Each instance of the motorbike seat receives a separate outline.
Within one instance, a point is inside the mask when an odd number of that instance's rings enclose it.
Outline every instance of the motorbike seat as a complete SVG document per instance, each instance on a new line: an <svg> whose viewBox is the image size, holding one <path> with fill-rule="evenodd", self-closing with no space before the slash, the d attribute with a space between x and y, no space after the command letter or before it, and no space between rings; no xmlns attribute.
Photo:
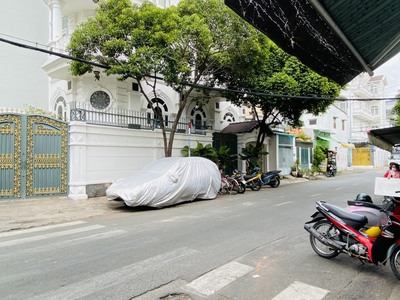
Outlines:
<svg viewBox="0 0 400 300"><path fill-rule="evenodd" d="M274 174L278 174L282 171L280 170L272 170L274 171L269 171L262 174L265 176L267 176L271 174L271 175Z"/></svg>
<svg viewBox="0 0 400 300"><path fill-rule="evenodd" d="M352 213L347 211L340 207L331 204L325 203L324 206L330 211L334 214L342 219L348 224L353 227L353 228L358 229L364 226L368 223L368 219L366 216L355 213Z"/></svg>

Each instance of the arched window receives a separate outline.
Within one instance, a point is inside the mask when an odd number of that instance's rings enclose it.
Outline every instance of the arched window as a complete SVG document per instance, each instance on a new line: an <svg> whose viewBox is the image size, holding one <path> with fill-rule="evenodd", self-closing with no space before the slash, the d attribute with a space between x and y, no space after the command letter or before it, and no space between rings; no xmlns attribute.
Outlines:
<svg viewBox="0 0 400 300"><path fill-rule="evenodd" d="M61 120L65 120L67 119L66 112L66 103L65 99L61 96L59 97L58 97L55 103L54 109L54 113L55 113L57 118Z"/></svg>
<svg viewBox="0 0 400 300"><path fill-rule="evenodd" d="M191 115L190 113L191 118L191 122L193 125L195 129L201 130L206 128L206 114L203 109L203 108L196 106L191 110Z"/></svg>
<svg viewBox="0 0 400 300"><path fill-rule="evenodd" d="M151 101L152 103L147 104L147 123L153 127L160 127L160 123L161 121L159 117L153 112L159 112L163 116L164 122L164 126L168 128L168 107L166 103L161 99L157 98L153 98Z"/></svg>
<svg viewBox="0 0 400 300"><path fill-rule="evenodd" d="M224 115L223 120L224 121L225 121L230 123L235 122L235 118L232 113L228 112Z"/></svg>

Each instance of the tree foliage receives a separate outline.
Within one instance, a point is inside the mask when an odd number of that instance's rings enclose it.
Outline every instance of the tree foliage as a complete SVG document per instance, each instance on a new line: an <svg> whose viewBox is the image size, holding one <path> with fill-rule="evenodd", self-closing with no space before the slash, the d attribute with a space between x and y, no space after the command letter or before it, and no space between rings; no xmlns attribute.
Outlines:
<svg viewBox="0 0 400 300"><path fill-rule="evenodd" d="M288 55L259 32L253 36L251 51L246 51L246 43L231 55L231 59L219 76L233 88L241 90L241 93L225 93L226 97L237 105L246 105L252 109L254 119L260 121L260 129L258 135L256 147L261 147L268 130L268 126L284 123L297 127L301 126L300 116L304 113L318 114L325 112L339 94L340 86L326 78L317 74L304 65L296 58ZM325 99L313 99L314 95ZM301 97L296 98L296 96L310 96L309 98ZM280 96L280 95L293 96L290 98ZM260 115L257 109L262 110Z"/></svg>
<svg viewBox="0 0 400 300"><path fill-rule="evenodd" d="M396 97L398 99L396 104L393 108L391 112L393 116L391 119L393 121L393 125L398 126L400 126L400 90L399 93Z"/></svg>
<svg viewBox="0 0 400 300"><path fill-rule="evenodd" d="M256 148L261 146L268 131L267 125L287 122L297 127L300 123L300 117L303 112L317 114L326 110L333 100L288 99L276 96L250 93L244 94L251 89L273 94L310 95L333 98L339 94L339 86L309 70L296 59L284 53L264 35L258 32L234 13L220 0L181 0L177 6L162 9L148 2L141 5L132 4L130 0L108 0L100 3L95 16L79 26L73 34L68 49L71 55L77 58L100 63L110 67L104 71L106 75L115 75L121 80L132 78L138 82L140 90L157 119L164 120L160 107L151 100L159 98L158 81L162 80L179 94L177 113L168 133L165 122L159 122L163 137L165 156L171 156L175 132L190 98L202 105L208 100L207 91L203 89L202 101L192 95L197 85L239 88L243 93L224 93L234 104L251 106L254 111L254 118L260 121L260 128ZM71 65L72 75L78 75L93 72L93 66L75 60ZM262 116L258 116L256 108L262 109Z"/></svg>
<svg viewBox="0 0 400 300"><path fill-rule="evenodd" d="M214 75L219 72L221 67L229 60L229 56L234 47L252 36L248 32L254 31L251 27L226 7L222 1L216 0L182 0L177 7L173 6L166 9L162 9L148 2L138 5L134 5L128 0L109 0L101 3L95 16L80 26L73 34L68 49L71 55L78 58L98 62L111 67L104 72L108 75L117 75L121 81L131 77L138 82L141 92L159 120L163 119L162 110L153 105L152 99L158 98L158 82L162 80L180 94L177 113L168 137L164 122L159 122L163 135L165 156L171 156L174 137L177 126L196 84L213 86L216 79ZM73 75L81 75L93 71L93 66L74 61L70 64ZM143 85L150 87L152 93L146 93Z"/></svg>

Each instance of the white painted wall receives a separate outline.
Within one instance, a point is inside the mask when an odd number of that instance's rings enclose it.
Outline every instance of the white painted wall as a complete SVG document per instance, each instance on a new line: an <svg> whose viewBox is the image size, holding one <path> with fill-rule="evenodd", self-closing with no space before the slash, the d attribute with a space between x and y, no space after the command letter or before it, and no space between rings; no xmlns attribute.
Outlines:
<svg viewBox="0 0 400 300"><path fill-rule="evenodd" d="M153 161L164 157L164 151L161 130L141 130L111 127L91 125L81 122L71 122L69 130L70 161L69 168L69 198L76 200L87 198L87 185L108 184L116 180L136 173L145 166ZM178 134L175 135L174 147L172 156L181 156L181 149L188 144L190 139L192 148L196 147L197 141L204 145L208 144L212 144L212 135Z"/></svg>

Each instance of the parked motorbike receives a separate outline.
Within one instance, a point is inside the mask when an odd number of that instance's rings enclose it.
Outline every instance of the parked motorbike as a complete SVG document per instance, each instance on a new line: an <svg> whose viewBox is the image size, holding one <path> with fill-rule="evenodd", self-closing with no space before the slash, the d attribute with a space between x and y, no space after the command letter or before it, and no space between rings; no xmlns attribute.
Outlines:
<svg viewBox="0 0 400 300"><path fill-rule="evenodd" d="M245 182L246 188L250 188L253 191L259 191L261 188L263 183L262 183L261 179L262 173L261 173L259 168L256 167L251 174L247 175L243 175L238 171L236 170L234 170L234 174L238 174L242 175L244 180Z"/></svg>
<svg viewBox="0 0 400 300"><path fill-rule="evenodd" d="M387 223L379 226L374 226L368 227L368 217L359 213L354 213L323 201L316 201L316 207L317 211L311 216L312 220L305 223L304 227L310 234L310 244L314 251L320 256L326 258L333 258L342 253L358 258L362 261L373 263L377 265L381 262L384 266L389 260L393 274L400 280L400 201L395 198L391 199L393 207L393 211L387 212Z"/></svg>
<svg viewBox="0 0 400 300"><path fill-rule="evenodd" d="M238 181L235 177L231 176L221 176L221 186L219 192L219 194L228 194L226 193L233 194L237 194L237 193L241 194L245 192L245 184L241 182Z"/></svg>
<svg viewBox="0 0 400 300"><path fill-rule="evenodd" d="M275 171L270 171L262 174L261 176L261 180L264 186L267 185L268 185L273 188L275 188L279 187L280 183L280 177L279 173L281 173L281 170L273 170Z"/></svg>
<svg viewBox="0 0 400 300"><path fill-rule="evenodd" d="M326 175L328 177L334 177L336 174L337 170L335 165L330 163L327 164Z"/></svg>
<svg viewBox="0 0 400 300"><path fill-rule="evenodd" d="M232 179L233 178L237 181L240 186L238 192L239 193L241 194L245 192L246 190L246 181L245 181L243 176L238 170L234 170L232 175Z"/></svg>

